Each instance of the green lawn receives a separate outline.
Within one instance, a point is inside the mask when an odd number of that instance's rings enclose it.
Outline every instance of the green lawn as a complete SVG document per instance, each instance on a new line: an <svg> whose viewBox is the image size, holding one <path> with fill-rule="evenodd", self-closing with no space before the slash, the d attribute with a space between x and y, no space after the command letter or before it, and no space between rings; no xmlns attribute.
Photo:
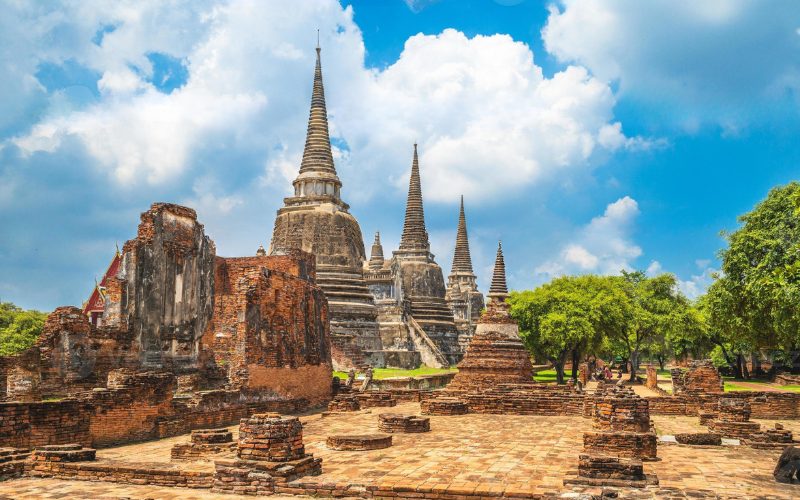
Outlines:
<svg viewBox="0 0 800 500"><path fill-rule="evenodd" d="M726 380L724 383L724 392L733 392L752 391L752 388L742 386Z"/></svg>
<svg viewBox="0 0 800 500"><path fill-rule="evenodd" d="M549 369L547 370L543 370L535 373L533 378L538 382L547 383L556 383L556 371L553 369Z"/></svg>
<svg viewBox="0 0 800 500"><path fill-rule="evenodd" d="M775 386L781 389L793 392L800 392L800 385L783 385L779 386Z"/></svg>
<svg viewBox="0 0 800 500"><path fill-rule="evenodd" d="M373 378L377 380L396 377L410 377L428 375L433 375L443 373L457 372L457 369L453 368L442 369L423 366L419 368L410 370L387 368L375 368L373 371ZM334 376L344 380L347 380L347 372L334 371Z"/></svg>

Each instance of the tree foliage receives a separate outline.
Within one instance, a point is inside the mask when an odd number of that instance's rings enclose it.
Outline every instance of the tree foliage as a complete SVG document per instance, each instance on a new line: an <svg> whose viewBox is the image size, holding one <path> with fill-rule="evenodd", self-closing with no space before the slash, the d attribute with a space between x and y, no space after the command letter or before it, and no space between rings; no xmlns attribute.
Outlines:
<svg viewBox="0 0 800 500"><path fill-rule="evenodd" d="M709 291L714 325L727 331L730 335L755 348L765 347L795 350L800 346L800 265L800 183L793 182L785 186L775 188L750 212L739 217L742 227L726 236L729 247L721 251L722 275Z"/></svg>
<svg viewBox="0 0 800 500"><path fill-rule="evenodd" d="M620 328L627 320L626 297L605 278L589 275L577 277L561 277L532 291L514 292L509 299L511 314L518 322L523 340L534 353L549 360L555 366L558 383L564 383L564 364L571 353L592 353L599 350L609 332Z"/></svg>
<svg viewBox="0 0 800 500"><path fill-rule="evenodd" d="M0 302L0 355L13 355L32 347L41 333L47 314L33 310L23 310L11 303L5 302Z"/></svg>
<svg viewBox="0 0 800 500"><path fill-rule="evenodd" d="M546 358L554 365L559 382L563 382L563 366L571 352L575 366L579 354L595 354L610 352L630 362L632 379L638 366L640 354L644 351L651 353L677 349L687 331L699 330L700 320L688 301L677 289L675 277L668 274L650 278L641 272L623 272L621 276L571 276L558 278L531 291L516 292L510 297L511 314L519 322L521 335L525 343L536 355Z"/></svg>

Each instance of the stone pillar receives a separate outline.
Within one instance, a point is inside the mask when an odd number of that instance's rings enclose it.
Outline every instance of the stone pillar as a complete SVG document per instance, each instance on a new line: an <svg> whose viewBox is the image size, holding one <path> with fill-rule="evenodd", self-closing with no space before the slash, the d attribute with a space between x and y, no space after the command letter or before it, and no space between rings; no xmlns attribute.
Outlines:
<svg viewBox="0 0 800 500"><path fill-rule="evenodd" d="M7 375L7 387L6 392L8 400L23 402L35 402L41 400L41 395L39 389L41 378L39 372L21 367L22 366L14 366Z"/></svg>
<svg viewBox="0 0 800 500"><path fill-rule="evenodd" d="M646 387L652 389L656 389L658 384L657 381L657 371L655 365L647 365L647 372Z"/></svg>

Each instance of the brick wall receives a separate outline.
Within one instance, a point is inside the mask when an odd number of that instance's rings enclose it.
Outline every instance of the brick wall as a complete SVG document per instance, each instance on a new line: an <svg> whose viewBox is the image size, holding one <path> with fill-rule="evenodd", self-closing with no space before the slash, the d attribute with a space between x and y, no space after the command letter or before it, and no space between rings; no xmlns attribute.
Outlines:
<svg viewBox="0 0 800 500"><path fill-rule="evenodd" d="M226 367L229 379L233 384L246 389L258 389L268 391L279 397L290 399L306 398L313 403L321 403L330 398L332 371L330 357L330 341L327 300L321 290L313 284L314 271L313 256L295 251L287 256L232 258L217 258L215 264L215 304L213 317L203 341L214 353L217 362Z"/></svg>

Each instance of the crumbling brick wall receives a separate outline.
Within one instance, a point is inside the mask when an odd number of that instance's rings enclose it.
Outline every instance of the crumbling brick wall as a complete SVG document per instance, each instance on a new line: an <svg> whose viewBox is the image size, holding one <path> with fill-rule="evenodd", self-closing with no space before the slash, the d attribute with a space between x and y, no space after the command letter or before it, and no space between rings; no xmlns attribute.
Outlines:
<svg viewBox="0 0 800 500"><path fill-rule="evenodd" d="M272 391L276 397L307 399L313 403L320 403L330 398L331 382L330 340L327 301L322 291L314 285L314 260L313 255L294 250L288 255L269 257L217 258L215 268L215 302L214 313L203 342L213 350L216 361L226 367L231 383L249 390L255 389Z"/></svg>
<svg viewBox="0 0 800 500"><path fill-rule="evenodd" d="M112 330L129 331L133 336L142 366L151 369L171 369L177 371L198 368L199 342L212 315L215 247L210 238L206 236L194 210L190 208L166 203L154 203L149 210L143 213L136 238L125 243L119 272L116 278L109 280L104 319L104 324Z"/></svg>
<svg viewBox="0 0 800 500"><path fill-rule="evenodd" d="M671 370L671 374L673 387L673 394L690 393L720 393L724 392L722 379L719 372L710 360L696 360L691 362L688 369L675 368Z"/></svg>

